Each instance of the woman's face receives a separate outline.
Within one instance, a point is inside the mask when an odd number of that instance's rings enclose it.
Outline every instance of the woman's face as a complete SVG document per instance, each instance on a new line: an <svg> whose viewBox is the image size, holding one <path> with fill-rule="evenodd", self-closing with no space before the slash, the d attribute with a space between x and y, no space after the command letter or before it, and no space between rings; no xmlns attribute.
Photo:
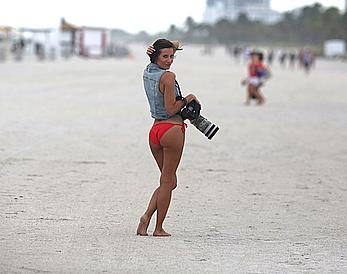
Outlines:
<svg viewBox="0 0 347 274"><path fill-rule="evenodd" d="M173 62L175 56L174 55L175 52L173 48L165 48L160 50L160 53L157 60L157 65L164 69L169 69L171 66Z"/></svg>
<svg viewBox="0 0 347 274"><path fill-rule="evenodd" d="M259 59L258 55L254 54L255 55L251 55L251 62L255 64L259 63Z"/></svg>

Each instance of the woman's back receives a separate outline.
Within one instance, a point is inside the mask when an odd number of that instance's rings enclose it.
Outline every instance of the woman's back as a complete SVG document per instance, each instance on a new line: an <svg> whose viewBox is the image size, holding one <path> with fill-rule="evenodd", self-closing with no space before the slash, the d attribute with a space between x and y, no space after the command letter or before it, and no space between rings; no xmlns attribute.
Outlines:
<svg viewBox="0 0 347 274"><path fill-rule="evenodd" d="M154 63L150 63L145 69L143 75L143 79L144 87L149 104L152 118L161 120L166 119L173 117L168 114L165 109L164 96L160 89L160 80L163 75L166 71ZM176 86L175 91L177 96L180 94Z"/></svg>

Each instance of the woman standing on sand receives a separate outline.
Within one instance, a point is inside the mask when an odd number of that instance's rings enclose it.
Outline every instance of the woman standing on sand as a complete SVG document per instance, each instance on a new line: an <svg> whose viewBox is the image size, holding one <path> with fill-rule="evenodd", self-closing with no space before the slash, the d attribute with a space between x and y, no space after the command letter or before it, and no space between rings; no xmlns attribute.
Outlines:
<svg viewBox="0 0 347 274"><path fill-rule="evenodd" d="M263 64L263 53L255 51L250 53L251 61L248 66L248 70L249 76L245 79L242 80L241 85L247 85L247 95L245 105L249 105L252 99L256 99L259 106L265 103L265 99L260 90L260 88L264 83L265 81L269 79L270 75L269 69Z"/></svg>
<svg viewBox="0 0 347 274"><path fill-rule="evenodd" d="M148 236L147 229L154 212L157 211L157 217L155 229L152 236L172 236L163 229L163 224L171 201L172 191L177 187L177 181L176 172L182 155L185 138L185 125L180 114L181 109L188 103L197 98L191 94L183 98L177 83L175 74L169 70L173 62L175 55L175 51L180 50L179 44L165 39L158 39L152 46L152 50L148 51L151 63L145 68L143 76L144 86L150 108L151 115L154 121L149 133L149 146L161 173L160 178L160 185L153 193L146 211L140 220L137 230L137 235Z"/></svg>

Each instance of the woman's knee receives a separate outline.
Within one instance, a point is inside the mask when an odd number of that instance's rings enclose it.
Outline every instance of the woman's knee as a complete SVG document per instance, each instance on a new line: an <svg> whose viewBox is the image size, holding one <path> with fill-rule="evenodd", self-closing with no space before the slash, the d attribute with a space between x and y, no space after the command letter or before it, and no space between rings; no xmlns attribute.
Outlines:
<svg viewBox="0 0 347 274"><path fill-rule="evenodd" d="M174 190L177 186L177 180L175 176L164 176L162 175L160 179L160 185L163 186L164 186L170 189L170 190Z"/></svg>

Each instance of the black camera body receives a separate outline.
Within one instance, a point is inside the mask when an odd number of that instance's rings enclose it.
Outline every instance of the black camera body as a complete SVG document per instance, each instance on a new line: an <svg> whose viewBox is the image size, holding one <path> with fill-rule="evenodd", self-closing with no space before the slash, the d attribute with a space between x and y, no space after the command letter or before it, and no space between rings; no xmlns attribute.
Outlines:
<svg viewBox="0 0 347 274"><path fill-rule="evenodd" d="M188 119L191 121L199 117L201 109L201 105L195 100L193 100L187 104L181 111L181 115L184 120L187 119Z"/></svg>
<svg viewBox="0 0 347 274"><path fill-rule="evenodd" d="M187 104L186 107L181 110L181 115L184 120L189 119L191 123L192 124L200 131L210 140L212 139L219 129L219 127L214 124L200 114L201 109L201 105L195 100L193 100Z"/></svg>

